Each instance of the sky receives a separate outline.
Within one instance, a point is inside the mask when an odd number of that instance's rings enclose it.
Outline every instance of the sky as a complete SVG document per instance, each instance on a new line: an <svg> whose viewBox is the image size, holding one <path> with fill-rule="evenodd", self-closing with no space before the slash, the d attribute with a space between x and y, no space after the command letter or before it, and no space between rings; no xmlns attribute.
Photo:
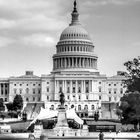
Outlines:
<svg viewBox="0 0 140 140"><path fill-rule="evenodd" d="M25 75L24 74L26 70L30 70L34 71L34 74L40 76L43 74L48 74L52 71L53 65L52 57L56 52L56 45L63 30L68 26L71 21L71 14L73 7L73 0L0 0L0 77L5 77ZM127 61L139 56L140 56L140 0L78 0L78 7L80 22L88 32L92 40L95 47L94 51L98 56L98 69L101 74L106 74L107 76L111 76L116 75L117 71L124 71L126 70L123 64Z"/></svg>

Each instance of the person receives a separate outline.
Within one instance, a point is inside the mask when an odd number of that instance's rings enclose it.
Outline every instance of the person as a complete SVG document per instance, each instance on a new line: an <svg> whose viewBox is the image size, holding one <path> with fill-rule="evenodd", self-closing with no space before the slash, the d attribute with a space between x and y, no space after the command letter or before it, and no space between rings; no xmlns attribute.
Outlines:
<svg viewBox="0 0 140 140"><path fill-rule="evenodd" d="M99 136L99 140L104 140L104 135L102 131L100 131Z"/></svg>

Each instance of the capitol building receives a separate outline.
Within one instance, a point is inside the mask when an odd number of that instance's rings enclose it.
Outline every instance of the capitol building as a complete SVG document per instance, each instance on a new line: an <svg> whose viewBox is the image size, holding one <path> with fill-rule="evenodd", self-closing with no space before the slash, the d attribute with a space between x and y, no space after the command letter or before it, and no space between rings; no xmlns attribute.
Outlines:
<svg viewBox="0 0 140 140"><path fill-rule="evenodd" d="M39 112L40 107L43 106L50 109L55 110L59 107L59 96L62 91L65 96L65 105L66 109L74 106L77 113L80 117L92 117L95 112L99 112L99 116L104 119L115 118L119 117L115 114L117 102L118 103L125 92L122 81L124 78L118 71L115 76L109 77L100 73L97 67L98 57L95 52L95 47L88 33L82 25L79 20L79 13L77 9L77 5L75 0L73 10L71 15L72 17L71 22L68 27L63 30L60 36L60 38L56 46L56 53L52 56L53 62L53 69L49 75L44 75L38 76L34 75L33 71L26 71L24 75L16 77L2 78L0 80L0 94L3 99L5 103L12 102L16 94L20 94L22 96L24 103L24 108L28 115L28 118L34 118Z"/></svg>

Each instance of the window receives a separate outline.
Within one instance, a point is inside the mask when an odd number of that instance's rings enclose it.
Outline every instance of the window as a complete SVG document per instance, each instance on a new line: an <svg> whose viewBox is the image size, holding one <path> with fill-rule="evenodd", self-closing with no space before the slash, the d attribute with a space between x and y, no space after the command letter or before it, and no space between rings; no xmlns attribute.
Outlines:
<svg viewBox="0 0 140 140"><path fill-rule="evenodd" d="M19 85L22 86L22 84Z"/></svg>
<svg viewBox="0 0 140 140"><path fill-rule="evenodd" d="M47 100L49 100L49 96L47 96Z"/></svg>
<svg viewBox="0 0 140 140"><path fill-rule="evenodd" d="M101 84L101 82L98 83Z"/></svg>
<svg viewBox="0 0 140 140"><path fill-rule="evenodd" d="M59 85L62 85L62 81L59 81Z"/></svg>
<svg viewBox="0 0 140 140"><path fill-rule="evenodd" d="M114 89L114 94L118 93L117 92L117 89L115 87Z"/></svg>
<svg viewBox="0 0 140 140"><path fill-rule="evenodd" d="M47 92L49 92L49 87L47 87Z"/></svg>
<svg viewBox="0 0 140 140"><path fill-rule="evenodd" d="M108 91L109 94L111 94L111 88L109 88Z"/></svg>
<svg viewBox="0 0 140 140"><path fill-rule="evenodd" d="M107 84L110 86L111 86L111 84Z"/></svg>
<svg viewBox="0 0 140 140"><path fill-rule="evenodd" d="M41 84L38 84L39 87Z"/></svg>
<svg viewBox="0 0 140 140"><path fill-rule="evenodd" d="M113 85L116 86L116 84Z"/></svg>
<svg viewBox="0 0 140 140"><path fill-rule="evenodd" d="M33 88L33 94L35 94L35 88Z"/></svg>
<svg viewBox="0 0 140 140"><path fill-rule="evenodd" d="M88 105L85 105L84 108L84 110L88 110Z"/></svg>
<svg viewBox="0 0 140 140"><path fill-rule="evenodd" d="M7 102L7 98L5 98L5 102Z"/></svg>
<svg viewBox="0 0 140 140"><path fill-rule="evenodd" d="M25 85L28 86L28 84Z"/></svg>
<svg viewBox="0 0 140 140"><path fill-rule="evenodd" d="M42 93L41 92L41 89L38 89L38 94Z"/></svg>
<svg viewBox="0 0 140 140"><path fill-rule="evenodd" d="M111 97L109 97L109 101L111 101Z"/></svg>
<svg viewBox="0 0 140 140"><path fill-rule="evenodd" d="M54 110L54 105L51 105L51 108L49 109Z"/></svg>
<svg viewBox="0 0 140 140"><path fill-rule="evenodd" d="M33 101L35 101L35 97L33 97Z"/></svg>
<svg viewBox="0 0 140 140"><path fill-rule="evenodd" d="M14 89L14 94L18 93L17 92L17 89Z"/></svg>
<svg viewBox="0 0 140 140"><path fill-rule="evenodd" d="M89 93L89 89L90 88L86 87L86 93Z"/></svg>
<svg viewBox="0 0 140 140"><path fill-rule="evenodd" d="M6 96L8 92L6 88L5 93Z"/></svg>
<svg viewBox="0 0 140 140"><path fill-rule="evenodd" d="M78 88L78 93L81 93L81 87Z"/></svg>
<svg viewBox="0 0 140 140"><path fill-rule="evenodd" d="M27 97L26 99L27 103L29 100Z"/></svg>
<svg viewBox="0 0 140 140"><path fill-rule="evenodd" d="M123 88L121 88L120 91L121 94L123 94Z"/></svg>
<svg viewBox="0 0 140 140"><path fill-rule="evenodd" d="M94 105L91 105L91 110L94 110L95 109Z"/></svg>
<svg viewBox="0 0 140 140"><path fill-rule="evenodd" d="M39 96L38 101L40 101L40 97Z"/></svg>
<svg viewBox="0 0 140 140"><path fill-rule="evenodd" d="M75 93L75 87L73 87L73 91L71 92Z"/></svg>
<svg viewBox="0 0 140 140"><path fill-rule="evenodd" d="M67 87L67 93L70 93L70 87Z"/></svg>
<svg viewBox="0 0 140 140"><path fill-rule="evenodd" d="M68 106L66 104L65 107L66 111L68 108Z"/></svg>
<svg viewBox="0 0 140 140"><path fill-rule="evenodd" d="M74 105L72 103L71 108L74 108Z"/></svg>
<svg viewBox="0 0 140 140"><path fill-rule="evenodd" d="M79 94L79 100L81 100L81 96Z"/></svg>
<svg viewBox="0 0 140 140"><path fill-rule="evenodd" d="M35 86L35 84L32 85Z"/></svg>
<svg viewBox="0 0 140 140"><path fill-rule="evenodd" d="M78 105L78 109L80 112L81 108L81 105Z"/></svg>
<svg viewBox="0 0 140 140"><path fill-rule="evenodd" d="M16 84L13 85L16 86Z"/></svg>
<svg viewBox="0 0 140 140"><path fill-rule="evenodd" d="M26 88L26 93L29 93L29 88Z"/></svg>
<svg viewBox="0 0 140 140"><path fill-rule="evenodd" d="M72 83L74 86L76 82L74 81Z"/></svg>
<svg viewBox="0 0 140 140"><path fill-rule="evenodd" d="M20 94L22 94L22 89L19 89Z"/></svg>
<svg viewBox="0 0 140 140"><path fill-rule="evenodd" d="M87 94L86 97L87 101L89 98L89 96Z"/></svg>
<svg viewBox="0 0 140 140"><path fill-rule="evenodd" d="M69 94L67 97L68 101L69 99Z"/></svg>
<svg viewBox="0 0 140 140"><path fill-rule="evenodd" d="M99 92L101 92L101 87L99 87Z"/></svg>
<svg viewBox="0 0 140 140"><path fill-rule="evenodd" d="M101 96L99 96L99 100L101 100Z"/></svg>
<svg viewBox="0 0 140 140"><path fill-rule="evenodd" d="M49 82L46 83L49 84Z"/></svg>

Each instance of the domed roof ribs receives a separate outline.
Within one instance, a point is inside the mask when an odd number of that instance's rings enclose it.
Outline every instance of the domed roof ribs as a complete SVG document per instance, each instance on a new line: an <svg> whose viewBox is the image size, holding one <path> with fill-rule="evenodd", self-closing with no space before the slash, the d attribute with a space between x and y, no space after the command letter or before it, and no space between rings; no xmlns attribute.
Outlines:
<svg viewBox="0 0 140 140"><path fill-rule="evenodd" d="M76 0L74 0L74 7L73 11L71 15L72 15L72 20L70 26L76 25L80 25L79 20L78 21L79 14L77 10L77 4Z"/></svg>

